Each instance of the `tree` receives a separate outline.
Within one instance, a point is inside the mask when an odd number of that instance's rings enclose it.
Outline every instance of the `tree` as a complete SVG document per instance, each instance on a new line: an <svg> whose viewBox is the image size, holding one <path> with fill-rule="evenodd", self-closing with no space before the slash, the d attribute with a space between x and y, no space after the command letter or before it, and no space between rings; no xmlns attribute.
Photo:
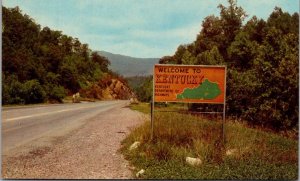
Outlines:
<svg viewBox="0 0 300 181"><path fill-rule="evenodd" d="M262 82L257 79L257 72L253 69L247 70L243 72L241 72L235 69L228 69L227 76L228 76L227 81L227 97L226 102L228 109L228 113L232 114L232 115L241 117L242 116L248 120L250 120L251 123L255 124L257 120L252 117L248 117L246 116L249 112L253 112L253 109L257 109L256 106L256 102L257 104L255 97L257 97L257 91L263 86Z"/></svg>
<svg viewBox="0 0 300 181"><path fill-rule="evenodd" d="M108 59L94 53L91 57L91 51L88 44L82 43L76 38L65 35L60 31L55 31L46 26L41 30L40 25L36 24L28 15L24 15L18 7L14 8L8 8L2 7L3 17L3 44L3 55L2 59L3 67L3 91L4 104L12 104L35 103L48 100L61 102L66 93L71 94L79 91L80 89L88 87L97 82L106 74L111 75L113 74L108 67L110 63ZM31 102L29 99L33 99Z"/></svg>
<svg viewBox="0 0 300 181"><path fill-rule="evenodd" d="M258 43L262 43L262 41L265 36L266 30L265 32L267 23L262 19L258 20L256 16L255 16L251 18L242 29L242 30L245 34L249 35L249 39L252 41L256 41Z"/></svg>
<svg viewBox="0 0 300 181"><path fill-rule="evenodd" d="M220 12L222 27L224 31L224 35L227 39L226 45L227 44L228 44L232 41L233 41L236 35L239 31L242 26L242 23L243 21L247 16L245 12L242 8L237 6L237 4L236 0L228 0L230 6L226 7L221 4L218 7L220 8Z"/></svg>
<svg viewBox="0 0 300 181"><path fill-rule="evenodd" d="M62 75L61 80L61 84L63 85L73 93L74 93L78 92L80 88L79 81L79 76L78 71L76 65L77 56L76 55L72 55L72 56L65 57L59 70L59 74Z"/></svg>
<svg viewBox="0 0 300 181"><path fill-rule="evenodd" d="M197 58L196 60L196 56L195 58L187 49L183 54L182 57L182 61L181 59L182 63L183 64L192 65L196 64Z"/></svg>
<svg viewBox="0 0 300 181"><path fill-rule="evenodd" d="M224 32L220 18L213 15L206 17L202 23L202 29L195 42L195 51L196 55L197 55L207 50L209 50L213 48L215 46L219 48L223 46L222 45L224 42L225 41Z"/></svg>
<svg viewBox="0 0 300 181"><path fill-rule="evenodd" d="M235 38L235 39L228 48L227 50L228 52L228 56L230 60L235 66L237 68L242 70L246 70L252 67L253 65L253 61L256 57L258 47L259 49L259 44L255 41L251 41L248 33L241 31Z"/></svg>
<svg viewBox="0 0 300 181"><path fill-rule="evenodd" d="M208 50L201 53L197 56L197 64L208 65L224 65L224 60L217 47L215 46L210 50Z"/></svg>
<svg viewBox="0 0 300 181"><path fill-rule="evenodd" d="M3 54L2 61L3 72L6 74L9 72L16 72L20 71L18 75L20 79L25 80L28 72L27 66L25 62L29 60L34 58L33 50L39 34L40 26L35 23L28 15L22 15L21 10L17 7L8 9L2 6L3 18L3 22L5 29L2 35L3 39L2 45L3 49L2 50Z"/></svg>
<svg viewBox="0 0 300 181"><path fill-rule="evenodd" d="M144 82L138 87L136 92L137 94L138 100L144 102L150 102L152 99L153 91L152 87L153 83L153 77L151 76L147 77L146 76L146 80L144 80Z"/></svg>
<svg viewBox="0 0 300 181"><path fill-rule="evenodd" d="M185 54L186 48L188 46L182 45L180 45L177 49L173 57L175 62L178 64L182 64L182 59L184 52Z"/></svg>
<svg viewBox="0 0 300 181"><path fill-rule="evenodd" d="M281 31L273 27L269 29L263 45L260 47L258 56L255 60L255 68L258 73L258 79L265 85L260 89L256 98L257 100L257 105L261 105L256 111L251 114L251 116L261 121L264 125L272 127L276 129L295 127L298 123L298 89L299 91L298 82L298 71L299 73L298 62L299 57L298 53L299 49L297 35L290 33L283 35Z"/></svg>
<svg viewBox="0 0 300 181"><path fill-rule="evenodd" d="M107 58L100 55L96 52L92 52L92 61L99 64L100 68L102 72L108 72L108 66L110 65L110 61Z"/></svg>
<svg viewBox="0 0 300 181"><path fill-rule="evenodd" d="M171 56L165 56L161 58L160 57L159 64L174 64L175 62L174 58Z"/></svg>
<svg viewBox="0 0 300 181"><path fill-rule="evenodd" d="M17 76L15 75L6 76L3 72L2 75L2 103L5 104L24 104L25 102L23 98L22 97L22 84L17 80Z"/></svg>
<svg viewBox="0 0 300 181"><path fill-rule="evenodd" d="M23 87L23 95L25 102L25 104L36 103L43 103L46 98L46 93L43 88L38 81L38 80L33 79L25 82L22 87Z"/></svg>
<svg viewBox="0 0 300 181"><path fill-rule="evenodd" d="M202 23L202 29L193 43L187 45L180 45L174 55L175 56L161 58L160 62L165 63L173 61L178 64L205 64L211 65L226 64L228 72L227 85L227 114L238 116L242 119L247 120L249 124L265 126L276 130L297 128L298 122L298 93L299 89L298 85L299 75L299 14L295 13L291 15L280 8L276 7L270 16L267 21L253 17L243 25L246 14L242 8L237 6L237 1L233 0L228 0L230 6L219 5L220 13L220 17L213 15L206 17Z"/></svg>
<svg viewBox="0 0 300 181"><path fill-rule="evenodd" d="M295 14L294 13L293 17L288 13L286 12L284 13L281 8L277 7L276 6L274 10L268 19L267 22L268 27L273 27L281 31L285 34L289 33L298 34L298 28L296 28L299 23L298 18L299 20L299 15Z"/></svg>

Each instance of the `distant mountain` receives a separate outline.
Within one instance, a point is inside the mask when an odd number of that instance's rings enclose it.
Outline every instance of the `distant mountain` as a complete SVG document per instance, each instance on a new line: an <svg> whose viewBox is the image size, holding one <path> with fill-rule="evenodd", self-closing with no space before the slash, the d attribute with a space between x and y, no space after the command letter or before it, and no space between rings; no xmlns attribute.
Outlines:
<svg viewBox="0 0 300 181"><path fill-rule="evenodd" d="M115 72L125 77L138 76L136 75L143 76L152 75L153 73L153 65L159 61L159 58L138 58L117 54L115 54L103 51L98 51L98 55L99 54L109 59L111 63L110 68Z"/></svg>

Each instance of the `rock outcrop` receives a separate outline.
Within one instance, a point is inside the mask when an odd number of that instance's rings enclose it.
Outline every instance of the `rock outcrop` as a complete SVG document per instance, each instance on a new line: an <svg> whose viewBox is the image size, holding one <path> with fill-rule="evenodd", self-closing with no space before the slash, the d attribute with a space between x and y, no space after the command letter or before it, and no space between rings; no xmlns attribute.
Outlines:
<svg viewBox="0 0 300 181"><path fill-rule="evenodd" d="M136 97L134 93L126 84L121 81L117 79L109 79L111 80L104 81L100 81L96 84L93 84L91 87L80 91L80 94L88 98L91 98L103 100L111 100L118 99L122 100L134 98Z"/></svg>

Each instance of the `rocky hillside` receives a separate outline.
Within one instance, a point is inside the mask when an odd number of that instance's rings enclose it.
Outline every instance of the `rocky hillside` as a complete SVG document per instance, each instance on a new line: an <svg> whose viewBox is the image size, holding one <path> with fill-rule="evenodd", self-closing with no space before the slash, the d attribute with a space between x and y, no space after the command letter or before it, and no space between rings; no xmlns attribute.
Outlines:
<svg viewBox="0 0 300 181"><path fill-rule="evenodd" d="M110 78L112 79L108 79L102 80L97 83L86 89L81 89L80 93L83 97L95 99L106 100L120 99L123 100L132 98L136 97L132 90L130 89L124 81L114 78Z"/></svg>

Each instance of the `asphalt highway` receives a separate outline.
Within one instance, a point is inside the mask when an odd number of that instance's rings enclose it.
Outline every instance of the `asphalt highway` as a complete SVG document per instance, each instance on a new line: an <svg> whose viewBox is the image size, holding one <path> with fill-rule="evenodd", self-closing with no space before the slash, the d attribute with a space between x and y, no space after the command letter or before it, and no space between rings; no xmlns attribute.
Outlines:
<svg viewBox="0 0 300 181"><path fill-rule="evenodd" d="M4 154L14 148L18 146L23 145L34 140L47 135L55 136L59 134L65 134L69 131L78 127L91 118L97 115L98 117L103 112L104 112L119 106L123 106L127 105L130 101L100 101L102 102L83 103L65 104L30 106L24 106L8 108L2 108L2 153Z"/></svg>

